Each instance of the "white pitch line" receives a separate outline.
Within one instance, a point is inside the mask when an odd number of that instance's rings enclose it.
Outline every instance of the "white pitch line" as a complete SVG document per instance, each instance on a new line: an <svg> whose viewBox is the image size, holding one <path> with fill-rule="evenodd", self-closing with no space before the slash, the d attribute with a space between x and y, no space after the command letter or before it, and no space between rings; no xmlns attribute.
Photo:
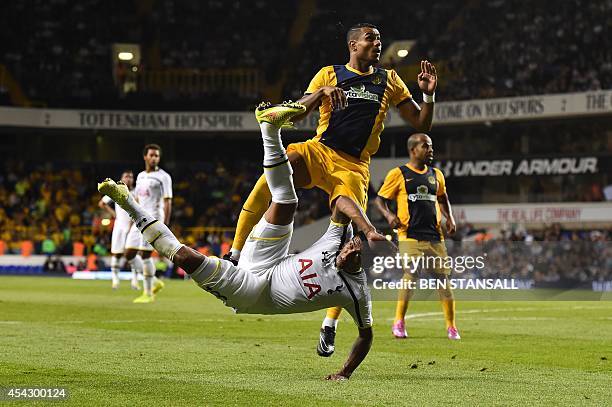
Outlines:
<svg viewBox="0 0 612 407"><path fill-rule="evenodd" d="M227 318L181 319L164 319L152 320L148 319L110 320L70 320L48 321L36 321L0 320L0 325L15 325L32 322L33 323L41 322L45 323L68 324L103 323L111 324L132 323L149 323L153 322L162 323L189 323L212 322L231 322L237 316L229 316ZM504 312L529 312L545 310L547 308L527 307L517 308L499 308L462 310L456 313L460 315L471 314L491 313ZM426 320L430 317L439 317L443 316L443 312L426 312L422 313L410 313L406 315L406 320L421 319ZM320 320L318 314L314 313L293 314L294 319L298 319L304 321L316 321ZM555 317L498 317L499 320L532 320L561 319ZM587 310L612 309L612 306L586 306L579 305L569 308L575 310ZM275 316L265 315L259 315L257 319L266 322L275 320ZM612 320L612 317L599 317L593 319L604 320ZM482 320L498 320L489 318L478 318ZM394 321L394 318L387 318L386 321ZM251 315L246 318L252 318L255 316Z"/></svg>
<svg viewBox="0 0 612 407"><path fill-rule="evenodd" d="M481 309L475 309L458 311L455 313L459 315L470 314L488 313L505 312L528 312L546 310L546 309L531 307L525 307L521 308L503 308ZM405 319L409 320L416 319L427 319L428 317L432 317L443 316L443 312L426 312L424 313L416 313L412 314L410 313L406 315ZM612 307L590 306L574 306L570 308L576 310L586 309L590 310L591 309L609 309ZM394 321L394 318L387 318L387 321Z"/></svg>

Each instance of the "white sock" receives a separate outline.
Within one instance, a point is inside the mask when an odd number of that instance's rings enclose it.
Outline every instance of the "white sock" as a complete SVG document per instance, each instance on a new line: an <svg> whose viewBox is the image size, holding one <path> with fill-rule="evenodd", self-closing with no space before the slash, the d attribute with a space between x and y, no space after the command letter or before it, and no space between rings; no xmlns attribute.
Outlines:
<svg viewBox="0 0 612 407"><path fill-rule="evenodd" d="M241 250L235 249L236 248L231 248L230 252L231 258L237 261L241 258L240 257Z"/></svg>
<svg viewBox="0 0 612 407"><path fill-rule="evenodd" d="M155 276L155 266L152 258L148 258L143 260L143 266L144 264L143 272L144 280L143 284L144 288L144 293L149 296L153 295L152 294L152 289Z"/></svg>
<svg viewBox="0 0 612 407"><path fill-rule="evenodd" d="M174 256L183 245L179 242L167 226L162 222L156 219L140 206L130 194L126 204L122 206L134 221L136 226L141 232L143 236L158 252L158 253L172 261Z"/></svg>
<svg viewBox="0 0 612 407"><path fill-rule="evenodd" d="M143 266L143 261L141 256L137 254L133 259L129 260L128 261L128 265L129 264L132 271L133 275L138 275L138 273L142 273L144 265Z"/></svg>
<svg viewBox="0 0 612 407"><path fill-rule="evenodd" d="M322 328L326 327L331 327L335 329L337 328L338 320L327 317L325 317L322 324Z"/></svg>
<svg viewBox="0 0 612 407"><path fill-rule="evenodd" d="M133 286L137 286L138 284L138 273L133 267L132 269L132 274L131 283Z"/></svg>
<svg viewBox="0 0 612 407"><path fill-rule="evenodd" d="M263 166L272 166L288 159L285 149L282 144L280 127L279 128L263 121L260 125L263 143L264 153Z"/></svg>
<svg viewBox="0 0 612 407"><path fill-rule="evenodd" d="M264 152L263 167L264 165L264 174L271 193L273 202L284 204L296 203L298 201L293 182L292 176L293 172L281 140L280 129L268 123L263 122L260 125L263 142Z"/></svg>
<svg viewBox="0 0 612 407"><path fill-rule="evenodd" d="M111 260L111 274L112 282L113 286L118 285L119 285L120 281L119 279L120 263L120 259L112 255Z"/></svg>

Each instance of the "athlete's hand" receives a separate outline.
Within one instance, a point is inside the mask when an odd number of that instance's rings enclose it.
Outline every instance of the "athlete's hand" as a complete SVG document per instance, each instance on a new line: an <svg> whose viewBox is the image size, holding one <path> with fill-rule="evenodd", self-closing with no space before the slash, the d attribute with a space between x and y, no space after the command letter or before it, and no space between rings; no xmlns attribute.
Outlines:
<svg viewBox="0 0 612 407"><path fill-rule="evenodd" d="M456 231L456 223L453 217L449 217L451 218L447 218L446 223L446 228L448 232L449 235L454 235Z"/></svg>
<svg viewBox="0 0 612 407"><path fill-rule="evenodd" d="M332 381L345 381L349 379L349 377L344 376L340 374L336 373L337 374L332 374L325 377L325 380Z"/></svg>
<svg viewBox="0 0 612 407"><path fill-rule="evenodd" d="M367 239L369 242L378 241L387 241L386 237L375 230L370 230L372 231L369 231L365 234Z"/></svg>
<svg viewBox="0 0 612 407"><path fill-rule="evenodd" d="M391 214L390 216L386 218L387 221L389 225L392 229L396 229L400 227L398 226L401 226L401 223L397 215L395 214Z"/></svg>
<svg viewBox="0 0 612 407"><path fill-rule="evenodd" d="M420 90L426 94L431 95L435 92L437 84L437 74L435 66L426 60L421 60L421 72L417 75L417 80Z"/></svg>
<svg viewBox="0 0 612 407"><path fill-rule="evenodd" d="M367 238L370 249L374 250L380 255L391 255L397 252L397 246L393 242L389 240L383 235L379 233L375 230L373 230L366 233L366 238ZM380 242L382 243L375 243Z"/></svg>
<svg viewBox="0 0 612 407"><path fill-rule="evenodd" d="M348 101L344 92L340 87L325 86L321 88L324 95L328 97L331 102L332 110L345 109L348 105Z"/></svg>

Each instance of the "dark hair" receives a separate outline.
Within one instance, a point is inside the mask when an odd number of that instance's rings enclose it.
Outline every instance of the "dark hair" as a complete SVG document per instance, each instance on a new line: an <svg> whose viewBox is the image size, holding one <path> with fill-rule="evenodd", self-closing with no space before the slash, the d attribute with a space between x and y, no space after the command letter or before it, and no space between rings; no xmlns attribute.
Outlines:
<svg viewBox="0 0 612 407"><path fill-rule="evenodd" d="M143 150L143 156L145 156L148 152L150 149L157 150L158 150L160 154L160 156L162 151L160 146L156 144L146 144Z"/></svg>
<svg viewBox="0 0 612 407"><path fill-rule="evenodd" d="M358 23L349 28L347 32L346 39L347 43L352 40L361 32L361 28L367 28L378 29L375 25L368 23Z"/></svg>
<svg viewBox="0 0 612 407"><path fill-rule="evenodd" d="M133 171L129 169L126 169L121 172L121 176L123 176L123 174L132 174L133 176Z"/></svg>

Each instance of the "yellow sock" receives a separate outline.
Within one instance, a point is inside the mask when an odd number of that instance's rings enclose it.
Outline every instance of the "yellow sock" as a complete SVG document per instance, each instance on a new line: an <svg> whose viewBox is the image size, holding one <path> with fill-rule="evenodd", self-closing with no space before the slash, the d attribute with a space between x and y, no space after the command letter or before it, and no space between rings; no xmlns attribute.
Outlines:
<svg viewBox="0 0 612 407"><path fill-rule="evenodd" d="M232 249L242 250L245 243L254 226L258 223L269 206L271 198L271 194L263 174L258 180L243 206L238 219L234 240L232 245Z"/></svg>
<svg viewBox="0 0 612 407"><path fill-rule="evenodd" d="M410 296L410 291L406 289L401 289L398 294L398 300L396 305L395 322L402 320L404 320L407 310L409 302Z"/></svg>
<svg viewBox="0 0 612 407"><path fill-rule="evenodd" d="M445 321L447 330L450 326L455 326L455 299L442 299L441 301L444 314Z"/></svg>
<svg viewBox="0 0 612 407"><path fill-rule="evenodd" d="M341 313L342 309L342 307L332 307L327 309L326 317L332 319L337 320L339 317Z"/></svg>
<svg viewBox="0 0 612 407"><path fill-rule="evenodd" d="M404 320L407 310L411 296L411 290L404 288L399 290L398 295L398 300L396 305L395 322L402 320ZM414 278L412 274L408 271L404 271L404 274L402 278L402 282L406 284Z"/></svg>

